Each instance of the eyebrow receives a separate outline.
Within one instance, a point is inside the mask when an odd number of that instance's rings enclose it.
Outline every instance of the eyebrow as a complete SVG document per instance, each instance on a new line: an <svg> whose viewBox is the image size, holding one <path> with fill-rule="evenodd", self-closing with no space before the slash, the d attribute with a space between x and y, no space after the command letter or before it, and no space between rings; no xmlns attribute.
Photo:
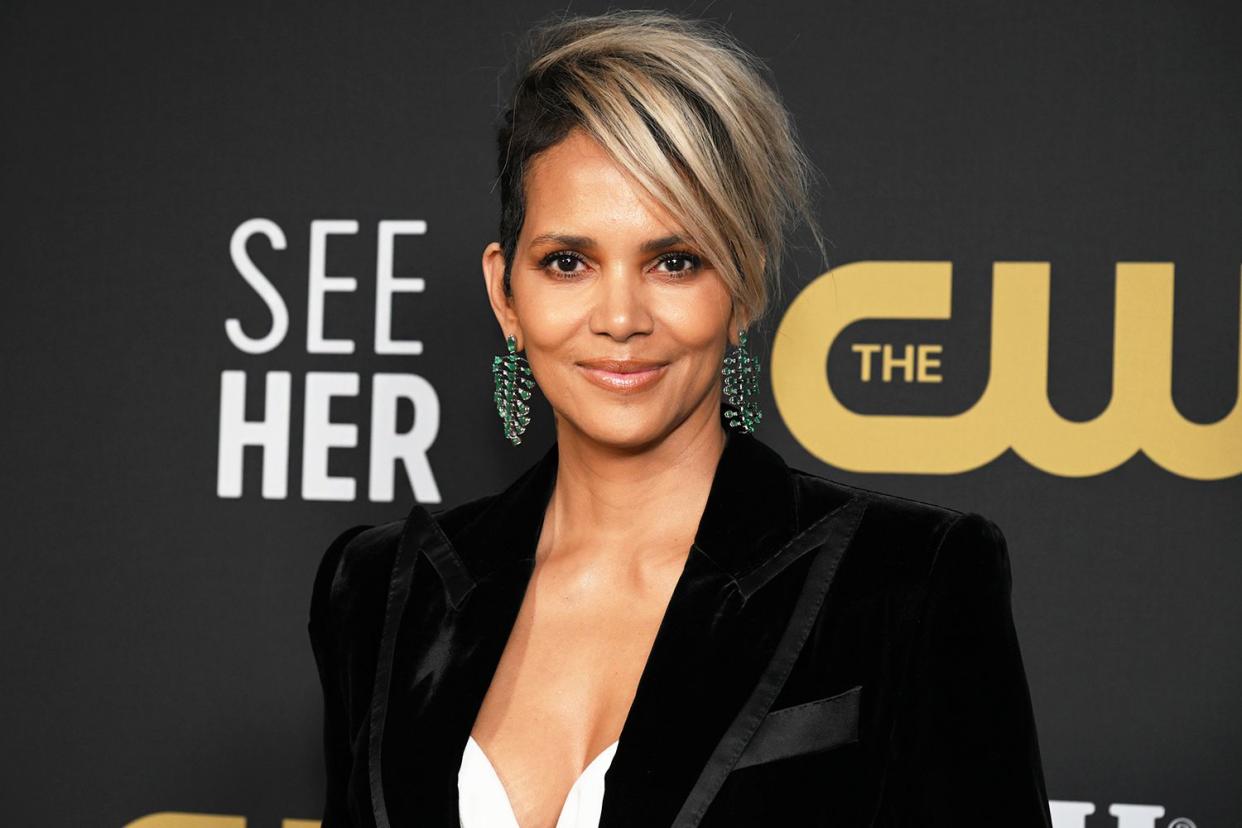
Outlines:
<svg viewBox="0 0 1242 828"><path fill-rule="evenodd" d="M530 240L532 245L548 242L553 242L568 247L593 248L598 243L590 237L566 234L552 233L544 233ZM641 252L654 252L671 246L685 244L685 240L681 235L674 234L645 241L640 246Z"/></svg>

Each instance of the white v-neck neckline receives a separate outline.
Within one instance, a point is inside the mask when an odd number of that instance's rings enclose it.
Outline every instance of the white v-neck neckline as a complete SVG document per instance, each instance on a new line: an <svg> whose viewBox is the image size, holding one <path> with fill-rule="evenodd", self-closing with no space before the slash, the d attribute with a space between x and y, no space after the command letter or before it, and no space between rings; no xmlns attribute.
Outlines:
<svg viewBox="0 0 1242 828"><path fill-rule="evenodd" d="M462 828L520 828L507 793L495 768L476 740L471 735L467 741L458 775L459 795L459 808ZM619 745L618 739L605 748L586 766L570 788L558 817L556 828L597 828L602 806L604 775ZM469 786L468 794L462 790L464 784Z"/></svg>

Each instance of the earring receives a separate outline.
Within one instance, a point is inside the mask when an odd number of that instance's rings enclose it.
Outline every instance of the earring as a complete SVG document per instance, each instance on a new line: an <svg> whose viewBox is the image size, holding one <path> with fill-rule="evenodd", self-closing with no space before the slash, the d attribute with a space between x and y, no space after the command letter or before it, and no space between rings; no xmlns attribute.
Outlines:
<svg viewBox="0 0 1242 828"><path fill-rule="evenodd" d="M508 353L504 356L494 356L492 368L495 389L493 398L503 425L504 435L514 446L521 443L520 437L529 422L529 406L524 402L530 398L535 382L532 378L528 361L516 351L516 335L509 335L506 340Z"/></svg>
<svg viewBox="0 0 1242 828"><path fill-rule="evenodd" d="M758 402L758 378L761 368L761 362L748 351L746 329L738 329L739 345L732 356L726 356L723 361L722 374L724 378L723 393L728 403L736 408L725 410L729 425L742 433L752 433L761 420L762 414Z"/></svg>

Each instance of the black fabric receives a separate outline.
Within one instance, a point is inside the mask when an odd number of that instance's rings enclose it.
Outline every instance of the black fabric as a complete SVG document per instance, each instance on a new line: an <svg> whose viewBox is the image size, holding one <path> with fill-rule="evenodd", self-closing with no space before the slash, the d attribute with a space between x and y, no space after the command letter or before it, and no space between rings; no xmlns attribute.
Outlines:
<svg viewBox="0 0 1242 828"><path fill-rule="evenodd" d="M857 740L861 686L823 699L814 700L772 711L767 715L733 768L738 769L814 751L826 750Z"/></svg>
<svg viewBox="0 0 1242 828"><path fill-rule="evenodd" d="M752 436L730 432L696 536L658 632L608 772L600 828L690 826L1051 826L1029 694L1009 604L1011 580L1005 539L994 523L979 515L850 486L787 466L778 454ZM308 626L324 692L327 784L323 828L458 827L457 776L461 755L522 602L556 472L556 444L506 490L433 514L416 504L404 521L347 529L328 547L315 580Z"/></svg>

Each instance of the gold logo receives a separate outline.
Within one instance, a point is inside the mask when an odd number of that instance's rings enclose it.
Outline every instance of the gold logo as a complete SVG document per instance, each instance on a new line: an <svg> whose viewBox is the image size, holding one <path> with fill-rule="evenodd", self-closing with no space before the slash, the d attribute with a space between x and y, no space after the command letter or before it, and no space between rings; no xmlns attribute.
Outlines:
<svg viewBox="0 0 1242 828"><path fill-rule="evenodd" d="M241 816L201 814L177 812L161 812L142 817L127 824L124 828L246 828L247 820ZM281 824L282 828L319 828L321 822L314 820L284 819Z"/></svg>
<svg viewBox="0 0 1242 828"><path fill-rule="evenodd" d="M1050 474L1073 477L1097 475L1113 469L1140 451L1168 472L1198 480L1218 480L1242 473L1242 408L1237 401L1226 416L1210 425L1191 422L1181 415L1172 401L1173 264L1124 262L1116 265L1113 393L1107 408L1090 422L1067 421L1053 410L1047 398L1050 286L1049 262L998 262L994 264L990 374L984 393L968 410L952 416L861 415L846 409L832 392L826 370L829 349L845 326L863 319L949 319L953 264L943 261L867 261L840 266L816 278L795 299L783 317L773 344L771 374L777 408L794 437L813 455L840 469L873 473L957 474L983 466L1011 447L1023 460ZM943 355L937 353L932 367L942 371ZM1242 390L1242 363L1239 359L1239 386Z"/></svg>

